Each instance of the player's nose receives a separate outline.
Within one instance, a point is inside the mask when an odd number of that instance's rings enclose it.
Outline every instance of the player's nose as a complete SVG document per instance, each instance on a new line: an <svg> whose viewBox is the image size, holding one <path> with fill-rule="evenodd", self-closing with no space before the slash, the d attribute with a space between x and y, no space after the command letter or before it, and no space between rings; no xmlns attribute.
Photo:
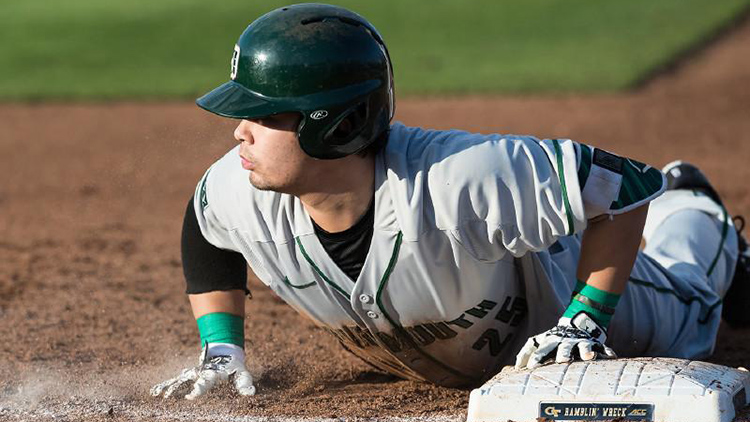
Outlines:
<svg viewBox="0 0 750 422"><path fill-rule="evenodd" d="M253 139L252 134L250 128L250 123L246 120L241 120L237 127L236 127L234 131L234 135L235 139L239 142L245 142L252 143Z"/></svg>

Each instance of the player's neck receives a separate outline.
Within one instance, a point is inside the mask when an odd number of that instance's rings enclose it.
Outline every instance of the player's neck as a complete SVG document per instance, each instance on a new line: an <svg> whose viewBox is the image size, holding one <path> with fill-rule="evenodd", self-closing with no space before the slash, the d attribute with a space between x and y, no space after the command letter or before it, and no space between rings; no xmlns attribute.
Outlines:
<svg viewBox="0 0 750 422"><path fill-rule="evenodd" d="M374 191L374 161L371 157L364 159L358 158L336 166L334 171L326 172L317 183L315 188L303 194L297 195L315 223L324 230L331 233L343 231L353 226L366 212L372 199Z"/></svg>

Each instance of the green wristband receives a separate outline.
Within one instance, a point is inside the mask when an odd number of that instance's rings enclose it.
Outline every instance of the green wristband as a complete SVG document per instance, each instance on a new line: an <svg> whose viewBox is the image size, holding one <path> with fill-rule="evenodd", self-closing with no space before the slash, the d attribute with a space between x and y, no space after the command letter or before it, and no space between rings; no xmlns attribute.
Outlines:
<svg viewBox="0 0 750 422"><path fill-rule="evenodd" d="M584 285L578 293L574 293L570 303L563 316L568 318L572 318L578 313L583 311L590 315L599 325L606 329L610 322L621 295L606 292L589 285Z"/></svg>
<svg viewBox="0 0 750 422"><path fill-rule="evenodd" d="M206 343L230 343L244 348L244 319L239 316L227 313L220 312L218 313L211 313L201 316L196 320L201 338L201 343L202 347Z"/></svg>
<svg viewBox="0 0 750 422"><path fill-rule="evenodd" d="M572 293L571 298L571 299L581 292L581 291L586 285L586 283L582 281L577 279L576 281L576 285Z"/></svg>

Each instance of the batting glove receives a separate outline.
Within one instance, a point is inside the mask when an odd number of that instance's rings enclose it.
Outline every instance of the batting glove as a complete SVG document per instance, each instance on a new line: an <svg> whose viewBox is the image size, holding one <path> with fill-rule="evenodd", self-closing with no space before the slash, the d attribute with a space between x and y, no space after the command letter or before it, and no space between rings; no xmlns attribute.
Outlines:
<svg viewBox="0 0 750 422"><path fill-rule="evenodd" d="M252 377L245 367L245 351L239 346L226 343L212 343L205 346L202 351L198 366L186 369L178 376L153 386L150 391L152 396L162 396L169 399L180 387L193 380L192 390L184 397L189 400L195 399L205 394L218 383L228 381L231 377L238 394L247 396L255 394L255 390Z"/></svg>
<svg viewBox="0 0 750 422"><path fill-rule="evenodd" d="M584 361L594 360L599 357L607 359L617 357L614 351L604 344L607 338L605 329L600 326L585 312L580 312L572 318L561 317L557 326L545 332L528 339L516 358L515 368L519 369L526 368L533 369L554 358L556 363L564 363L572 361L577 357Z"/></svg>

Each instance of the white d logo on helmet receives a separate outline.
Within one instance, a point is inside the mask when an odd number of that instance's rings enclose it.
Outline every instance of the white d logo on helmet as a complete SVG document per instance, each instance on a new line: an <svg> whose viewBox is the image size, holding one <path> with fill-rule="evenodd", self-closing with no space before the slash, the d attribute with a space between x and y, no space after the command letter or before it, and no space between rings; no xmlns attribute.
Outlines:
<svg viewBox="0 0 750 422"><path fill-rule="evenodd" d="M232 80L235 80L237 73L238 64L240 53L240 49L239 45L235 45L234 50L231 61L231 69L230 76Z"/></svg>
<svg viewBox="0 0 750 422"><path fill-rule="evenodd" d="M319 120L323 119L328 116L328 112L325 110L318 110L311 113L310 116L313 120Z"/></svg>

